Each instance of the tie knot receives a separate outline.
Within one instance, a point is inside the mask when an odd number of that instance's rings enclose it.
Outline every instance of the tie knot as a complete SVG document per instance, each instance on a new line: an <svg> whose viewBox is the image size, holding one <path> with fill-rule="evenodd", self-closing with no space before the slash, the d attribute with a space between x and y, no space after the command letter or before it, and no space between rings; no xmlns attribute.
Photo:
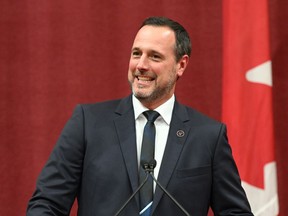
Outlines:
<svg viewBox="0 0 288 216"><path fill-rule="evenodd" d="M158 118L160 114L156 111L150 110L144 112L143 113L147 120L153 122Z"/></svg>

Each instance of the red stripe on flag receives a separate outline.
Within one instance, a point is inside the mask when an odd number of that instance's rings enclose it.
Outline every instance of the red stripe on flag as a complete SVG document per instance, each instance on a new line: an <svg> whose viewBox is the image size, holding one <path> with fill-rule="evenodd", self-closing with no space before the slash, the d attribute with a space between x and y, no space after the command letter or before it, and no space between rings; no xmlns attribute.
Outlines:
<svg viewBox="0 0 288 216"><path fill-rule="evenodd" d="M243 0L239 1L223 0L223 89L222 118L228 127L228 133L233 152L242 180L260 189L265 189L264 170L264 166L271 162L275 161L274 150L273 117L272 106L272 88L269 79L264 75L271 75L269 41L268 10L268 3L264 0ZM252 79L248 80L246 76L251 69Z"/></svg>
<svg viewBox="0 0 288 216"><path fill-rule="evenodd" d="M263 165L274 160L274 149L271 94L271 87L261 84L252 83L247 81L245 76L247 71L269 60L269 48L267 6L266 1L248 0L234 1L224 0L223 17L224 23L223 30L224 43L223 74L223 120L228 126L229 137L233 150L242 178L254 185L263 188Z"/></svg>

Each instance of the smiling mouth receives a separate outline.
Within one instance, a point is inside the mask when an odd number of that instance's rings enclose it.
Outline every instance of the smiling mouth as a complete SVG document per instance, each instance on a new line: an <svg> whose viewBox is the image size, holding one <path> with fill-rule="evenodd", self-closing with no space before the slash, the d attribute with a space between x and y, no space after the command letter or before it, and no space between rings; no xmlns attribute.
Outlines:
<svg viewBox="0 0 288 216"><path fill-rule="evenodd" d="M138 79L138 81L143 81L147 82L155 80L154 79L154 78L146 76L136 76L136 79Z"/></svg>

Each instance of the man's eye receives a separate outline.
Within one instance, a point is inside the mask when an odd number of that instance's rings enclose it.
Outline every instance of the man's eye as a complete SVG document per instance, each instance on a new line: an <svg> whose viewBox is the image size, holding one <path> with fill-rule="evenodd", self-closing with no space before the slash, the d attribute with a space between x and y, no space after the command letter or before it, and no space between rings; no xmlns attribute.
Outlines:
<svg viewBox="0 0 288 216"><path fill-rule="evenodd" d="M132 56L136 57L141 55L140 52L136 51L133 51L132 54Z"/></svg>
<svg viewBox="0 0 288 216"><path fill-rule="evenodd" d="M150 57L154 60L160 60L162 58L158 55L153 55Z"/></svg>

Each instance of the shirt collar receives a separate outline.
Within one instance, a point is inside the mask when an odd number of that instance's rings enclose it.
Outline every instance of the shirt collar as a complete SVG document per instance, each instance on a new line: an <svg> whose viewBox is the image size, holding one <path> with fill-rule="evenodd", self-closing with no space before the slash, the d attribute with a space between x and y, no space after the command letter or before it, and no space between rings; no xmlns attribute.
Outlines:
<svg viewBox="0 0 288 216"><path fill-rule="evenodd" d="M172 114L175 100L175 96L173 93L173 96L167 101L155 109L155 111L157 111L166 123L169 126L172 118ZM143 112L148 110L148 108L146 108L133 94L132 98L133 108L134 108L135 120L139 118L139 117Z"/></svg>

